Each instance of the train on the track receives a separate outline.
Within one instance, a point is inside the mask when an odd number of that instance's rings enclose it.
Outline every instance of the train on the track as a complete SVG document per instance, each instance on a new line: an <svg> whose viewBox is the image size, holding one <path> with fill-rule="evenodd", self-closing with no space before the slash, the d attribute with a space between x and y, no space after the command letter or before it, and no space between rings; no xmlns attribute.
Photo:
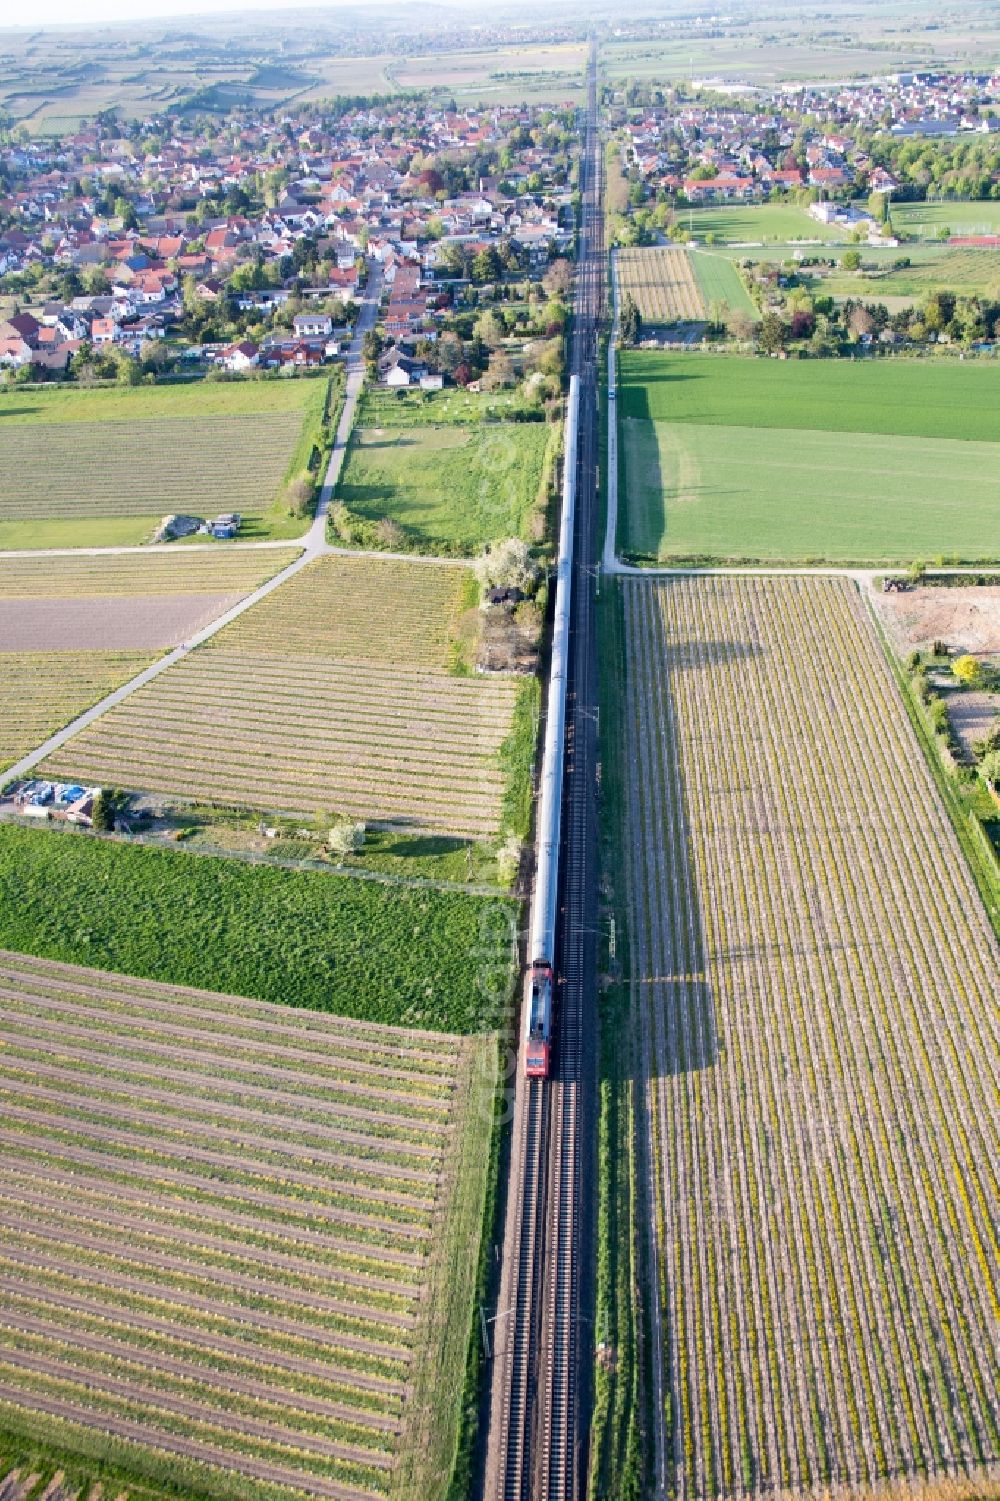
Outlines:
<svg viewBox="0 0 1000 1501"><path fill-rule="evenodd" d="M554 602L554 620L538 821L538 856L532 908L524 1007L524 1071L529 1078L549 1076L556 986L555 964L555 934L558 906L559 865L570 632L570 609L574 543L579 405L579 379L575 374L570 381L565 437L561 516Z"/></svg>

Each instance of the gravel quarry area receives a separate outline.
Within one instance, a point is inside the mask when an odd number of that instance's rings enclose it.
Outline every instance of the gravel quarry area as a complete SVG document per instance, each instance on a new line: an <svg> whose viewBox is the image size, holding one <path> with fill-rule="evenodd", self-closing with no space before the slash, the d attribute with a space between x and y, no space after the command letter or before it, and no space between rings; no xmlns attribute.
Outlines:
<svg viewBox="0 0 1000 1501"><path fill-rule="evenodd" d="M115 596L78 598L0 599L0 653L97 650L158 650L178 645L240 600L243 591L148 595L144 597Z"/></svg>

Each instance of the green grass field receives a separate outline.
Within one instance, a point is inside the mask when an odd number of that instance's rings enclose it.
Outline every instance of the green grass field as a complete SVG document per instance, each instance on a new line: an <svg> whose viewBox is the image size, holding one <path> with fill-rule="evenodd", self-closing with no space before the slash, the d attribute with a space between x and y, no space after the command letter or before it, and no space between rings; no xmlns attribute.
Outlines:
<svg viewBox="0 0 1000 1501"><path fill-rule="evenodd" d="M417 424L410 409L401 425L371 426L369 421L354 434L336 499L345 505L357 527L357 543L457 555L475 555L486 543L514 535L528 535L542 497L542 485L550 427L542 422L469 422L466 408L454 399L445 422ZM482 413L482 403L470 410ZM393 524L378 530L379 523Z"/></svg>
<svg viewBox="0 0 1000 1501"><path fill-rule="evenodd" d="M678 210L677 221L681 228L690 230L696 239L702 241L711 232L724 242L785 242L797 240L817 241L838 240L845 237L840 229L824 225L810 217L805 210L794 205L775 204L719 206Z"/></svg>
<svg viewBox="0 0 1000 1501"><path fill-rule="evenodd" d="M757 320L759 314L731 260L708 251L694 250L689 253L702 298L710 311L715 304L722 303L729 311L742 313Z"/></svg>
<svg viewBox="0 0 1000 1501"><path fill-rule="evenodd" d="M1000 442L1000 366L986 362L862 361L783 361L733 357L693 358L637 351L621 356L619 408L622 415L703 424L868 432Z"/></svg>
<svg viewBox="0 0 1000 1501"><path fill-rule="evenodd" d="M728 359L697 360L631 353L622 359L620 549L628 555L651 558L708 557L882 562L941 556L980 559L1000 551L1000 506L995 479L1000 461L1000 372L990 366L774 362Z"/></svg>
<svg viewBox="0 0 1000 1501"><path fill-rule="evenodd" d="M1000 293L1000 249L985 247L954 248L942 247L940 253L922 257L908 267L893 270L892 261L910 253L909 246L906 251L896 250L891 258L880 258L876 274L863 270L858 273L836 272L815 280L814 291L841 296L863 297L875 301L884 300L888 297L907 297L917 299L936 291L952 291L961 295L997 297ZM867 248L863 253L866 263L871 258Z"/></svg>
<svg viewBox="0 0 1000 1501"><path fill-rule="evenodd" d="M498 1019L483 1015L483 999L468 955L479 940L487 899L459 893L387 885L346 876L250 866L242 862L118 844L81 835L0 825L0 947L72 963L104 965L124 974L211 989L378 1022L460 1032L489 1029Z"/></svg>
<svg viewBox="0 0 1000 1501"><path fill-rule="evenodd" d="M147 540L163 515L177 510L210 516L227 509L239 510L245 519L241 535L247 538L299 536L307 522L289 516L278 500L284 480L305 466L320 434L329 383L320 381L204 383L192 386L134 388L127 390L12 392L0 396L0 439L6 461L0 479L0 548L132 544Z"/></svg>
<svg viewBox="0 0 1000 1501"><path fill-rule="evenodd" d="M953 235L989 235L1000 234L1000 201L955 201L942 202L892 203L892 224L899 231L926 239L936 239L943 228L948 228Z"/></svg>

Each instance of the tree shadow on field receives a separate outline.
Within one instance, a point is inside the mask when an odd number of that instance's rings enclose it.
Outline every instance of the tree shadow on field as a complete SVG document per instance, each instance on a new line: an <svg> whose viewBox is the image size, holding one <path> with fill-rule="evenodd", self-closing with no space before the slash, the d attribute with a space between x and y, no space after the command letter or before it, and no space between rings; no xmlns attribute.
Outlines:
<svg viewBox="0 0 1000 1501"><path fill-rule="evenodd" d="M384 852L400 858L410 858L439 857L459 852L467 846L468 841L458 837L449 836L415 835L407 835L399 838L393 842L386 842L383 846Z"/></svg>
<svg viewBox="0 0 1000 1501"><path fill-rule="evenodd" d="M757 641L663 636L655 627L644 671L629 672L629 693L643 704L645 758L633 753L626 776L648 779L637 786L632 837L642 840L641 861L645 931L635 957L643 956L638 1003L645 1008L654 1077L666 1078L705 1070L717 1064L721 1047L715 997L709 979L698 871L706 869L706 851L697 849L705 835L692 827L684 753L679 752L676 726L681 713L674 692L675 674L697 670L704 674L723 664L741 664L764 650ZM689 587L688 580L651 581L639 587L657 590ZM711 809L698 809L698 818L710 819ZM636 635L644 628L638 620Z"/></svg>
<svg viewBox="0 0 1000 1501"><path fill-rule="evenodd" d="M4 407L0 406L0 420L19 417L32 417L38 415L43 409L39 406L28 406Z"/></svg>
<svg viewBox="0 0 1000 1501"><path fill-rule="evenodd" d="M672 639L670 645L670 672L701 671L727 665L748 661L760 654L763 648L757 643L750 641L715 640L693 639ZM664 684L665 693L668 687Z"/></svg>

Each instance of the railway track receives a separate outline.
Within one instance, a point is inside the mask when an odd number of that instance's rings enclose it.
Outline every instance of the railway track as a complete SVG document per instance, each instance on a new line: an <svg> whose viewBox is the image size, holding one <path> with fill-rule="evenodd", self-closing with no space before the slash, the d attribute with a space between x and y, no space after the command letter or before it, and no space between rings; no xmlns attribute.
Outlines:
<svg viewBox="0 0 1000 1501"><path fill-rule="evenodd" d="M496 1316L496 1341L484 1496L490 1501L580 1501L585 1489L585 1434L592 1339L586 1311L591 1303L587 1227L593 1222L595 1058L587 1040L594 1036L595 1001L597 696L595 630L596 601L595 530L599 445L596 343L603 310L603 239L600 162L597 132L596 59L592 53L588 77L588 109L582 164L583 212L570 369L581 381L569 688L564 784L553 1074L548 1080L519 1077L500 1301Z"/></svg>

